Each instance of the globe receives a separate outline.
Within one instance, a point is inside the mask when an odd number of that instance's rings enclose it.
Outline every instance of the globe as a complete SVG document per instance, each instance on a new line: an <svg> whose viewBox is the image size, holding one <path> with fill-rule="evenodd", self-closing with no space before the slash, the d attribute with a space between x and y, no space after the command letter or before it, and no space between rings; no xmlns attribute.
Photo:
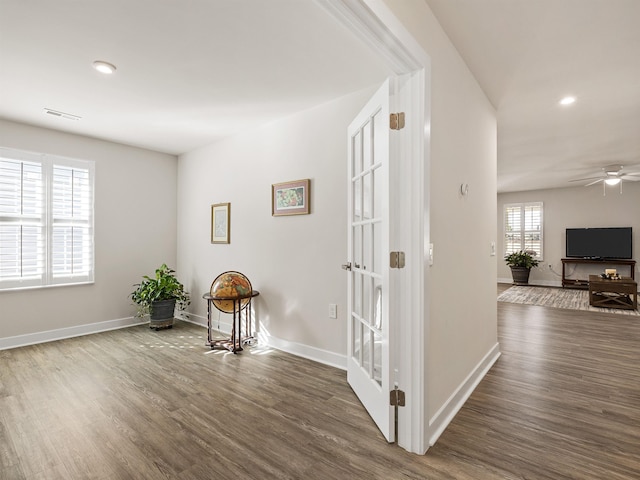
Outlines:
<svg viewBox="0 0 640 480"><path fill-rule="evenodd" d="M217 309L224 313L234 313L234 299L244 296L249 296L252 292L252 287L248 278L242 273L235 271L228 271L219 275L213 282L210 289L210 293L212 297L225 297L225 300L213 299L212 302ZM240 309L244 309L251 299L247 297L240 300Z"/></svg>

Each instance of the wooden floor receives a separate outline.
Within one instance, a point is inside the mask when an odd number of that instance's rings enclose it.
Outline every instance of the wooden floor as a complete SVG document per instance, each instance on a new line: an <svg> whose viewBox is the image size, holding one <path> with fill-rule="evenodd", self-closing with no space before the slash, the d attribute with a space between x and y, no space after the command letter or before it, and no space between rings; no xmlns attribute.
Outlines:
<svg viewBox="0 0 640 480"><path fill-rule="evenodd" d="M499 303L499 339L503 354L435 446L423 457L385 443L345 382L345 372L280 352L255 346L236 356L204 348L205 329L179 321L172 330L155 332L144 326L0 352L0 479L28 479L207 479L220 477L246 479L607 479L640 479L640 320L631 317Z"/></svg>

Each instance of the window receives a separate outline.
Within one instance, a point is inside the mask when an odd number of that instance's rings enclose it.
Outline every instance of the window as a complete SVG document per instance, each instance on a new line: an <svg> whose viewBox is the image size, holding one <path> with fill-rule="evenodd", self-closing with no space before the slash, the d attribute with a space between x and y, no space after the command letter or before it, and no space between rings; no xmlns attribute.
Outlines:
<svg viewBox="0 0 640 480"><path fill-rule="evenodd" d="M533 203L504 204L504 252L505 256L521 250L532 252L537 260L543 260L543 206L542 202L537 202Z"/></svg>
<svg viewBox="0 0 640 480"><path fill-rule="evenodd" d="M0 290L7 289L93 282L94 274L93 208L94 167L92 162L0 148Z"/></svg>

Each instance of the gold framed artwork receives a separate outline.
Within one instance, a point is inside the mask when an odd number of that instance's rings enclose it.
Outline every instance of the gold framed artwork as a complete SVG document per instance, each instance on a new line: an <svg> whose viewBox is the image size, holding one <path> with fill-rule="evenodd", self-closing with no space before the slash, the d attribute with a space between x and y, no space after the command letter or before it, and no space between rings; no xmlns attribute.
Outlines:
<svg viewBox="0 0 640 480"><path fill-rule="evenodd" d="M293 181L280 183L272 185L272 216L301 215L310 213L310 180L307 179Z"/></svg>
<svg viewBox="0 0 640 480"><path fill-rule="evenodd" d="M211 205L211 243L230 244L230 203L219 203Z"/></svg>

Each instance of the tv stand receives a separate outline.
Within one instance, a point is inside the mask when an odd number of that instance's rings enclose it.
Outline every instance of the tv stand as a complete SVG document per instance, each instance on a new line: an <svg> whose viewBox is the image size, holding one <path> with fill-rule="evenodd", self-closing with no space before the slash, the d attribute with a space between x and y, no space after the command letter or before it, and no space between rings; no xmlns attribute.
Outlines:
<svg viewBox="0 0 640 480"><path fill-rule="evenodd" d="M635 280L635 267L636 261L634 260L597 259L591 258L562 258L562 287L568 287L588 289L589 285L589 279L567 279L565 273L567 264L581 264L602 265L604 274L604 266L628 266L630 270L630 278Z"/></svg>

